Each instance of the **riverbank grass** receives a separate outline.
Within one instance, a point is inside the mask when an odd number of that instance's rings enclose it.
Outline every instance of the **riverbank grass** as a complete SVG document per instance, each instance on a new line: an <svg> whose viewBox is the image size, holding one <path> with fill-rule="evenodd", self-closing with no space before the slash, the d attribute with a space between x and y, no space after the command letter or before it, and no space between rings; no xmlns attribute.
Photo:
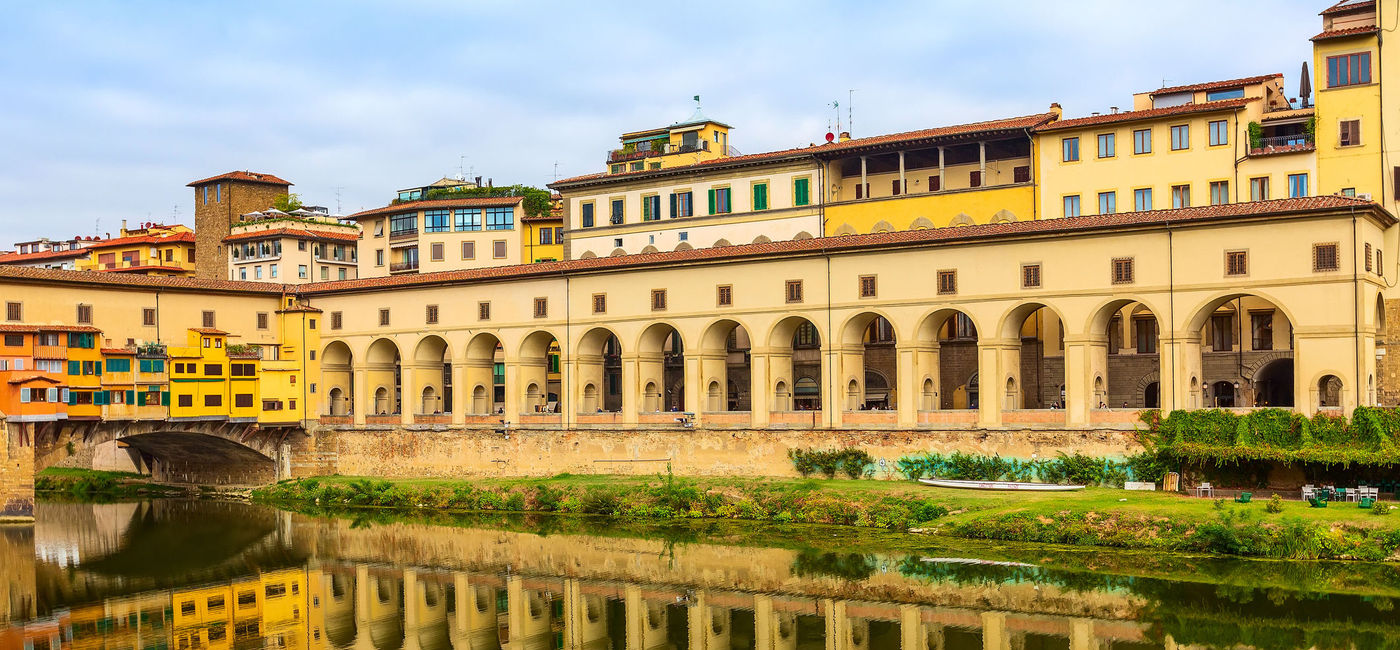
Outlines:
<svg viewBox="0 0 1400 650"><path fill-rule="evenodd" d="M118 498L179 496L188 493L187 488L163 484L153 481L151 477L137 473L76 468L50 467L37 473L34 483L36 492L51 494L65 494L82 497Z"/></svg>

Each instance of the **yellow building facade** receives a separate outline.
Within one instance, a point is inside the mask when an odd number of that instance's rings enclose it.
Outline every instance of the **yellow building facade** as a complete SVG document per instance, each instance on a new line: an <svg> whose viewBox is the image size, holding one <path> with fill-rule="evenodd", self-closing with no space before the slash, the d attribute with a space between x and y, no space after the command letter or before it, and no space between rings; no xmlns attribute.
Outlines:
<svg viewBox="0 0 1400 650"><path fill-rule="evenodd" d="M77 270L162 276L193 277L195 261L195 236L191 229L182 225L167 226L156 224L143 224L135 229L122 228L120 237L97 241L83 249L87 254L87 258L77 260Z"/></svg>

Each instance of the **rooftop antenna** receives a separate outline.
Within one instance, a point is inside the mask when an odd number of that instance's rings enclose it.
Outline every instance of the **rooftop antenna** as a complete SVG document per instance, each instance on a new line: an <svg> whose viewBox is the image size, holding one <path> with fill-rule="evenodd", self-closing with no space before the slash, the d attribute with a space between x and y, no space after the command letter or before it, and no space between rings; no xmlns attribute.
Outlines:
<svg viewBox="0 0 1400 650"><path fill-rule="evenodd" d="M841 130L841 124L839 116L839 101L834 101L830 104L834 111L835 118L836 124L836 131L838 135Z"/></svg>
<svg viewBox="0 0 1400 650"><path fill-rule="evenodd" d="M459 173L458 180L465 180L464 163L465 155L459 155Z"/></svg>
<svg viewBox="0 0 1400 650"><path fill-rule="evenodd" d="M848 115L847 130L853 133L853 94L856 89L848 89Z"/></svg>
<svg viewBox="0 0 1400 650"><path fill-rule="evenodd" d="M557 159L554 163L554 171L553 173L554 179L556 182L559 178L558 173L558 162Z"/></svg>
<svg viewBox="0 0 1400 650"><path fill-rule="evenodd" d="M699 94L693 96L693 100L695 101L696 105L696 110L698 114L701 110L701 99Z"/></svg>
<svg viewBox="0 0 1400 650"><path fill-rule="evenodd" d="M343 214L341 210L341 194L344 186L335 186L336 200L336 214L338 215Z"/></svg>

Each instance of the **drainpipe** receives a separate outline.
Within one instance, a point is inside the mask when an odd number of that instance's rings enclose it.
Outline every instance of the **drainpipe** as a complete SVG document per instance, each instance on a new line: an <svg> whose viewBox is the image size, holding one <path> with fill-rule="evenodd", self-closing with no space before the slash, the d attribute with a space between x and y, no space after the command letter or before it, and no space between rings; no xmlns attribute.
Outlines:
<svg viewBox="0 0 1400 650"><path fill-rule="evenodd" d="M1356 257L1358 235L1357 232L1358 224L1354 205L1351 209L1352 221L1353 293L1353 325L1355 376L1355 385L1357 393L1358 404L1361 404L1362 371L1361 366L1361 343L1359 333L1359 272Z"/></svg>

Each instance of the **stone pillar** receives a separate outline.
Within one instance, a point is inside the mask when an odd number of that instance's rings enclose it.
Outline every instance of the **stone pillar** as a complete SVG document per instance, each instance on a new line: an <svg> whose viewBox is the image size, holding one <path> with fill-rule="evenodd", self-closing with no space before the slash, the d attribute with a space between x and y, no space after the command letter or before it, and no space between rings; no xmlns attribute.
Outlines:
<svg viewBox="0 0 1400 650"><path fill-rule="evenodd" d="M9 423L0 418L0 430L4 435L3 454L0 458L0 522L34 522L34 499L35 449L33 435L33 425L28 423Z"/></svg>
<svg viewBox="0 0 1400 650"><path fill-rule="evenodd" d="M898 426L911 428L917 424L917 412L920 398L918 376L919 366L918 359L919 347L896 343L896 371L895 394Z"/></svg>
<svg viewBox="0 0 1400 650"><path fill-rule="evenodd" d="M833 345L833 356L837 361L833 390L838 412L858 410L863 402L864 396L864 346L860 344L854 345ZM850 395L849 384L853 379L856 383L856 392L854 396Z"/></svg>
<svg viewBox="0 0 1400 650"><path fill-rule="evenodd" d="M947 186L945 174L945 154L944 147L940 146L937 148L938 154L938 167L940 183L940 190L945 189Z"/></svg>
<svg viewBox="0 0 1400 650"><path fill-rule="evenodd" d="M772 390L769 372L769 356L766 349L750 348L750 378L751 382L750 399L751 425L756 428L768 427L770 420L770 411L772 407Z"/></svg>
<svg viewBox="0 0 1400 650"><path fill-rule="evenodd" d="M683 373L684 411L693 413L693 421L696 426L700 426L703 421L705 391L703 365L703 358L698 354L686 354L683 359L684 364Z"/></svg>
<svg viewBox="0 0 1400 650"><path fill-rule="evenodd" d="M575 397L575 403L572 410L578 413L594 412L603 405L606 386L604 379L603 360L600 354L579 354L573 364L575 371L573 393ZM591 405L585 397L586 388L590 384L595 387L595 399Z"/></svg>
<svg viewBox="0 0 1400 650"><path fill-rule="evenodd" d="M901 195L910 193L908 191L905 169L905 153L902 149L898 154L900 193Z"/></svg>
<svg viewBox="0 0 1400 650"><path fill-rule="evenodd" d="M821 604L821 609L824 615L825 631L825 650L849 650L850 640L849 621L846 614L846 602L829 599L822 599Z"/></svg>
<svg viewBox="0 0 1400 650"><path fill-rule="evenodd" d="M696 389L699 402L693 410L699 419L701 412L710 411L727 411L728 375L727 354L723 352L715 352L706 350L697 355L699 367L696 377L697 384ZM710 403L709 386L710 381L718 382L720 394L719 402L713 409ZM687 363L691 357L687 355Z"/></svg>
<svg viewBox="0 0 1400 650"><path fill-rule="evenodd" d="M984 187L988 185L986 174L986 145L985 141L978 141L979 151L979 186Z"/></svg>
<svg viewBox="0 0 1400 650"><path fill-rule="evenodd" d="M860 156L861 174L861 184L859 196L868 199L870 198L867 189L867 160L866 156Z"/></svg>
<svg viewBox="0 0 1400 650"><path fill-rule="evenodd" d="M401 363L400 378L400 411L402 424L412 424L414 415L421 408L421 397L418 393L419 388L416 375L416 364Z"/></svg>
<svg viewBox="0 0 1400 650"><path fill-rule="evenodd" d="M461 398L453 398L463 404L463 413L483 414L494 413L493 402L493 378L494 362L492 358L471 358L463 361L463 380L458 392L462 393ZM475 397L475 390L477 386L484 386L486 395L484 403L478 406Z"/></svg>
<svg viewBox="0 0 1400 650"><path fill-rule="evenodd" d="M1011 650L1011 639L1006 623L1006 612L982 612L981 617L983 628L983 650Z"/></svg>
<svg viewBox="0 0 1400 650"><path fill-rule="evenodd" d="M651 413L668 410L665 401L665 384L664 355L660 350L640 352L636 355L636 362L637 374L635 383L637 391L637 413ZM654 393L648 390L648 383L654 387Z"/></svg>
<svg viewBox="0 0 1400 650"><path fill-rule="evenodd" d="M567 428L571 428L577 424L577 415L579 411L579 389L577 380L578 374L572 358L568 356L561 350L559 363L560 379L558 412L560 412L562 425Z"/></svg>
<svg viewBox="0 0 1400 650"><path fill-rule="evenodd" d="M506 585L508 609L507 616L507 626L510 642L510 647L523 648L525 636L525 619L529 609L524 590L522 577L518 575L511 575L506 578Z"/></svg>
<svg viewBox="0 0 1400 650"><path fill-rule="evenodd" d="M363 367L357 367L352 370L351 406L354 424L363 426L366 422L365 415L373 409L372 402L373 398L368 387L368 370Z"/></svg>
<svg viewBox="0 0 1400 650"><path fill-rule="evenodd" d="M519 359L518 364L517 384L519 393L519 410L513 414L508 410L507 415L512 415L512 419L518 421L516 414L532 414L537 412L537 407L543 407L547 405L548 382L548 362L546 358L532 359ZM537 394L532 397L529 388L532 383L537 387Z"/></svg>
<svg viewBox="0 0 1400 650"><path fill-rule="evenodd" d="M524 401L521 360L508 357L504 362L504 421L514 423L519 421L519 415L522 411Z"/></svg>
<svg viewBox="0 0 1400 650"><path fill-rule="evenodd" d="M775 650L774 637L775 618L773 614L773 605L771 596L761 595L755 595L753 602L755 650Z"/></svg>
<svg viewBox="0 0 1400 650"><path fill-rule="evenodd" d="M466 414L472 410L472 401L471 388L468 384L468 373L466 367L468 360L464 358L452 359L451 371L452 387L452 398L451 421L453 425L461 425L465 424Z"/></svg>
<svg viewBox="0 0 1400 650"><path fill-rule="evenodd" d="M1107 337L1100 335L1085 335L1065 338L1065 408L1067 412L1067 422L1070 426L1089 425L1092 410L1098 407L1099 398L1094 387L1095 377L1102 378L1106 390L1108 378L1107 373Z"/></svg>
<svg viewBox="0 0 1400 650"><path fill-rule="evenodd" d="M623 423L634 427L638 422L638 414L640 406L639 361L637 355L622 355L621 360L622 410Z"/></svg>
<svg viewBox="0 0 1400 650"><path fill-rule="evenodd" d="M926 638L918 607L910 604L899 605L900 615L900 627L901 641L900 650L926 650Z"/></svg>
<svg viewBox="0 0 1400 650"><path fill-rule="evenodd" d="M1202 387L1203 383L1200 334L1173 332L1167 337L1160 339L1159 372L1159 403L1162 411L1198 409L1202 407ZM1295 370L1295 377L1299 376Z"/></svg>
<svg viewBox="0 0 1400 650"><path fill-rule="evenodd" d="M977 343L978 361L979 425L986 427L996 427L1001 425L1003 407L1005 403L1006 383L1004 375L1011 369L1005 369L1004 365L1009 357L1019 358L1019 344L980 337ZM1019 386L1019 371L1014 376Z"/></svg>
<svg viewBox="0 0 1400 650"><path fill-rule="evenodd" d="M929 342L921 340L909 345L910 349L914 350L917 363L915 370L915 381L917 385L917 400L916 410L939 410L941 406L941 395L943 388L941 384L940 353L940 344L935 341ZM931 380L932 388L931 403L924 405L924 378Z"/></svg>
<svg viewBox="0 0 1400 650"><path fill-rule="evenodd" d="M709 625L707 618L708 608L703 590L695 592L694 596L686 607L688 640L688 650L707 650L707 645Z"/></svg>
<svg viewBox="0 0 1400 650"><path fill-rule="evenodd" d="M645 633L646 617L644 608L645 604L642 598L640 587L634 584L629 584L624 587L625 641L625 650L646 650L645 641Z"/></svg>
<svg viewBox="0 0 1400 650"><path fill-rule="evenodd" d="M1097 650L1098 646L1094 634L1094 621L1084 619L1072 621L1070 634L1069 638L1071 650Z"/></svg>
<svg viewBox="0 0 1400 650"><path fill-rule="evenodd" d="M419 603L421 599L419 593L419 583L418 583L415 569L403 569L403 610L404 650L420 650L418 629L420 620Z"/></svg>
<svg viewBox="0 0 1400 650"><path fill-rule="evenodd" d="M454 572L453 575L455 604L454 609L455 618L452 627L454 631L454 648L458 633L464 638L470 627L469 613L473 611L471 597L472 593L468 574L464 572Z"/></svg>

